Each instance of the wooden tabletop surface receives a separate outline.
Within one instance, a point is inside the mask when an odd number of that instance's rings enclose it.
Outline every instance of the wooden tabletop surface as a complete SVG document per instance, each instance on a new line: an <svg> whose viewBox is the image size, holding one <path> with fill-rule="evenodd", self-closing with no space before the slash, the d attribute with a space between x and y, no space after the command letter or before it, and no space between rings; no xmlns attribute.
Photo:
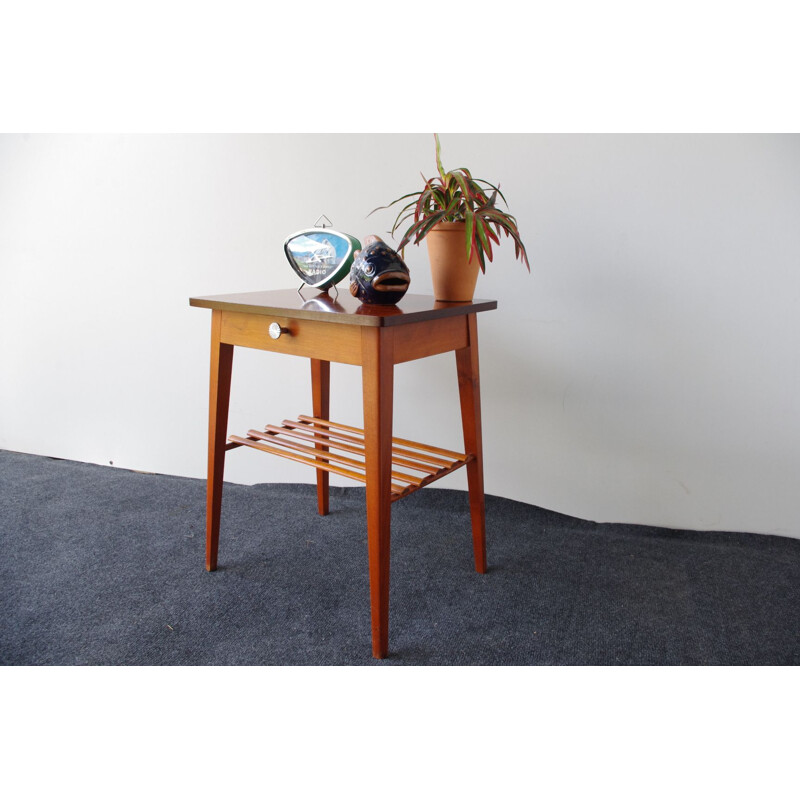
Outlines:
<svg viewBox="0 0 800 800"><path fill-rule="evenodd" d="M190 305L204 308L301 319L312 319L343 324L370 326L388 326L461 315L497 308L497 301L476 299L464 303L436 301L432 296L407 294L395 305L387 306L363 304L346 290L329 294L310 288L303 289L304 297L295 290L260 291L190 298Z"/></svg>

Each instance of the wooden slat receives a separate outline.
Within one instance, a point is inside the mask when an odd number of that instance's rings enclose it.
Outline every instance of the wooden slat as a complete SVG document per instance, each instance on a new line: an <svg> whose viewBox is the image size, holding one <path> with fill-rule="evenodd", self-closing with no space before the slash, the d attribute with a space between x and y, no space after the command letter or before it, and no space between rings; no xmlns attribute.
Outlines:
<svg viewBox="0 0 800 800"><path fill-rule="evenodd" d="M362 483L367 483L365 437L361 429L320 418L300 415L298 420L284 420L283 426L266 425L263 431L251 429L246 437L230 435L225 449L246 446L296 461L326 472L335 473ZM398 465L423 473L423 477L413 476L397 470L391 470L391 501L393 502L473 461L475 457L402 439L395 439L391 441L455 457L451 461L425 453L392 446L392 466ZM364 460L353 459L339 453L332 453L331 449L363 456Z"/></svg>
<svg viewBox="0 0 800 800"><path fill-rule="evenodd" d="M398 438L394 438L393 442L400 445L408 447L413 447L423 451L441 455L454 460L464 461L468 458L466 454L456 452L408 440Z"/></svg>
<svg viewBox="0 0 800 800"><path fill-rule="evenodd" d="M440 448L409 440L401 439L392 437L392 442L401 445L418 449L425 452L429 452L459 460L465 460L467 456L464 454ZM298 419L303 421L314 422L335 429L339 429L364 435L362 429L304 415L299 415Z"/></svg>
<svg viewBox="0 0 800 800"><path fill-rule="evenodd" d="M324 428L317 427L317 422L299 422L287 420L283 420L282 425L299 429L311 430L330 438L360 444L364 442L362 429L351 428L351 430L358 432L361 436L354 436ZM393 453L401 456L405 456L440 467L448 467L451 461L425 453L393 446ZM326 420L320 420L318 424L331 424ZM316 418L306 417L308 421ZM301 414L299 419L304 419Z"/></svg>
<svg viewBox="0 0 800 800"><path fill-rule="evenodd" d="M366 483L366 475L352 471L337 465L307 457L303 455L272 446L260 441L232 435L228 438L238 445L242 445L290 459L313 467L344 476L362 483ZM419 487L405 485L392 484L393 498L404 496Z"/></svg>
<svg viewBox="0 0 800 800"><path fill-rule="evenodd" d="M248 437L256 438L260 440L271 440L281 446L309 454L309 456L326 462L331 461L347 465L349 467L365 468L365 463L348 457L326 451L322 451L302 445L292 441L288 441L273 433L269 433L252 430L248 430ZM419 486L424 479L393 470L390 474L394 479Z"/></svg>
<svg viewBox="0 0 800 800"><path fill-rule="evenodd" d="M432 475L427 478L423 479L422 484L417 488L421 488L460 468L470 461L471 457L465 462L463 461L454 462L447 468L439 470L436 474Z"/></svg>
<svg viewBox="0 0 800 800"><path fill-rule="evenodd" d="M298 453L288 452L284 449L263 442L231 435L229 440L252 448L271 453L312 466L316 468L322 468L332 472L343 475L361 482L365 482L365 475L327 462L322 462L318 459L305 456Z"/></svg>
<svg viewBox="0 0 800 800"><path fill-rule="evenodd" d="M283 427L268 425L264 427L266 431L288 435L295 436L303 440L318 443L323 442L328 447L363 455L365 451L362 439L360 445L334 441L327 435L317 428L311 428L313 433L304 432L302 428L284 420ZM438 467L434 467L400 456L393 450L392 463L429 474L438 473ZM448 462L443 462L443 466L448 466ZM355 436L347 438L355 440Z"/></svg>

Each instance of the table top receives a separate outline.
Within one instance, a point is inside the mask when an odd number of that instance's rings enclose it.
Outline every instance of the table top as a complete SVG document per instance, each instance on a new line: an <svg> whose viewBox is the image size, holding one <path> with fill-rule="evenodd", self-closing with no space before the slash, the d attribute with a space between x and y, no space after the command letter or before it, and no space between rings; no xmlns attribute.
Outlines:
<svg viewBox="0 0 800 800"><path fill-rule="evenodd" d="M436 301L432 296L407 294L395 305L387 306L363 304L347 292L332 295L309 288L302 297L297 290L282 290L262 291L189 298L190 306L220 310L303 319L312 319L335 323L379 327L411 323L496 309L498 301L473 299L469 302L452 302Z"/></svg>

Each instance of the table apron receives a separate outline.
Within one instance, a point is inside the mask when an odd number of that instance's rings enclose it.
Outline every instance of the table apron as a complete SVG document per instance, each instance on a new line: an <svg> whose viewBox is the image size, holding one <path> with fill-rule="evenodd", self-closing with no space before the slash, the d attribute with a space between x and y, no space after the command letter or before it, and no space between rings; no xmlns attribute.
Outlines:
<svg viewBox="0 0 800 800"><path fill-rule="evenodd" d="M361 331L359 326L353 326L269 315L260 315L236 312L222 311L220 341L223 343L327 361L357 365L361 364ZM277 339L272 339L267 331L274 321L287 331Z"/></svg>
<svg viewBox="0 0 800 800"><path fill-rule="evenodd" d="M464 348L469 345L468 316L457 316L397 326L394 331L393 359L396 364L423 358L442 353Z"/></svg>
<svg viewBox="0 0 800 800"><path fill-rule="evenodd" d="M362 343L363 326L341 324L295 318L226 311L218 311L221 317L220 338L221 343L358 366L363 364ZM469 343L468 316L456 316L439 319L392 326L394 342L392 362L397 364L467 347ZM286 331L277 339L270 338L268 330L275 321ZM374 335L380 335L380 327L368 329Z"/></svg>

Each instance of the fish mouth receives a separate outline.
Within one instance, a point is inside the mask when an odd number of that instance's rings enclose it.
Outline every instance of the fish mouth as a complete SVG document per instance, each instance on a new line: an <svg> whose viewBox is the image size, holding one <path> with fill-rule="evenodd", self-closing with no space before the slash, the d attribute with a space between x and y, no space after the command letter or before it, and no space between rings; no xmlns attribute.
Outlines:
<svg viewBox="0 0 800 800"><path fill-rule="evenodd" d="M373 290L386 292L391 291L400 291L408 288L410 281L409 276L405 273L401 271L388 271L376 277L373 282L372 286Z"/></svg>

